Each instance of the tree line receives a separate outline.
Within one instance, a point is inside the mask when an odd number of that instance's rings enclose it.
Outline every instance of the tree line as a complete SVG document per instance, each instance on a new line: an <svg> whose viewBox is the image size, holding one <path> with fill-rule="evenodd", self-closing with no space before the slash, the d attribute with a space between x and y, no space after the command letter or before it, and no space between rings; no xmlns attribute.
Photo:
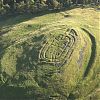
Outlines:
<svg viewBox="0 0 100 100"><path fill-rule="evenodd" d="M100 2L100 0L0 0L0 14L6 13L9 12L22 12L29 11L33 12L39 10L48 9L52 8L53 9L61 9L63 7L69 7L73 5L79 5L77 4L84 5L91 4L98 5Z"/></svg>

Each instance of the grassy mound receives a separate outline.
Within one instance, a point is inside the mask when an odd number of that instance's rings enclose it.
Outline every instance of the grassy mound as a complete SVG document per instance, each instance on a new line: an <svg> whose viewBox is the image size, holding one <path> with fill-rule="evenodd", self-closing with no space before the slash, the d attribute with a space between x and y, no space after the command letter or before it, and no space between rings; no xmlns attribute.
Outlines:
<svg viewBox="0 0 100 100"><path fill-rule="evenodd" d="M0 99L8 100L21 99L47 100L51 99L62 100L74 100L76 99L89 100L93 99L98 100L99 98L99 83L100 79L99 56L100 53L99 48L99 41L98 34L99 30L98 25L99 25L98 20L98 12L91 8L83 9L78 8L72 10L56 13L47 14L42 16L37 16L30 15L30 17L26 15L17 16L16 18L11 18L1 21L0 27L1 26L0 47ZM66 14L69 14L69 16L65 17ZM96 19L93 21L94 17Z"/></svg>

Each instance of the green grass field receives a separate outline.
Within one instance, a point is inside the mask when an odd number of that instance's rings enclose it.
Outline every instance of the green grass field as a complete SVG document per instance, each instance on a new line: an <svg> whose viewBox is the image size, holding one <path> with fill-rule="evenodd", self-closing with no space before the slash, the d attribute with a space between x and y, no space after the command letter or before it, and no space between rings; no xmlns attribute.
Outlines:
<svg viewBox="0 0 100 100"><path fill-rule="evenodd" d="M100 18L99 15L99 11L94 8L83 8L85 9L77 8L58 12L43 14L43 13L35 15L29 14L31 15L21 15L7 18L0 20L0 100L17 100L17 99L21 100L26 98L29 100L99 100L100 98L100 41L100 29L99 22Z"/></svg>

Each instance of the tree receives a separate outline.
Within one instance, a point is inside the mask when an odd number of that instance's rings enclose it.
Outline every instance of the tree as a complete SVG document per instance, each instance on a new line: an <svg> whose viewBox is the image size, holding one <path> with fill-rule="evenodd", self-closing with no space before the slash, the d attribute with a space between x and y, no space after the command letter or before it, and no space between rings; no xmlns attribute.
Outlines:
<svg viewBox="0 0 100 100"><path fill-rule="evenodd" d="M46 3L49 7L50 9L50 7L55 8L59 5L59 2L56 0L47 0Z"/></svg>
<svg viewBox="0 0 100 100"><path fill-rule="evenodd" d="M3 0L0 0L0 10L3 6Z"/></svg>

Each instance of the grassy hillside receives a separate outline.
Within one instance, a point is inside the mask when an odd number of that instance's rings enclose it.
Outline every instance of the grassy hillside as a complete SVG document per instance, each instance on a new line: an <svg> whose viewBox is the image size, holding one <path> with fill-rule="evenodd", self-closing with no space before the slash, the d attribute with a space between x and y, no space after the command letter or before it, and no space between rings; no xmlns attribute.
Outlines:
<svg viewBox="0 0 100 100"><path fill-rule="evenodd" d="M1 19L0 20L0 100L13 100L18 99L23 100L21 99L36 100L99 100L100 98L100 59L100 36L99 31L100 33L99 20L99 11L93 8L85 8L83 9L79 8L75 8L75 9L58 12L44 14L42 13L34 15L22 15Z"/></svg>

